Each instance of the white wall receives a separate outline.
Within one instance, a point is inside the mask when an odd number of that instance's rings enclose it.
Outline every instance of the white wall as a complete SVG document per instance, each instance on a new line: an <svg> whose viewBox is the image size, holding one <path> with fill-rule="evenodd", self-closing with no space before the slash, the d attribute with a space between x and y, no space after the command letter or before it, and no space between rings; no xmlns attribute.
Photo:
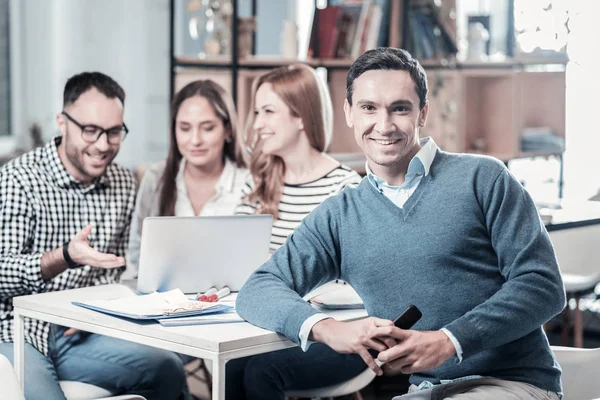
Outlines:
<svg viewBox="0 0 600 400"><path fill-rule="evenodd" d="M12 53L13 78L13 131L20 145L27 144L26 128L33 122L40 122L46 139L56 134L55 114L62 108L62 93L65 82L70 76L83 71L98 71L111 75L126 91L125 121L131 132L122 146L117 161L126 167L134 167L138 162L159 160L166 154L168 139L169 79L169 0L11 0L11 24L11 45L18 50Z"/></svg>
<svg viewBox="0 0 600 400"><path fill-rule="evenodd" d="M600 91L600 79L598 79L598 68L600 61L598 38L600 34L600 24L598 24L598 15L600 15L600 2L585 0L569 0L570 14L569 26L571 30L568 40L567 51L571 62L567 65L566 88L566 143L564 175L565 181L565 197L580 198L588 198L593 195L600 192L600 178L597 172L600 168L600 138L598 124L598 104L597 95Z"/></svg>

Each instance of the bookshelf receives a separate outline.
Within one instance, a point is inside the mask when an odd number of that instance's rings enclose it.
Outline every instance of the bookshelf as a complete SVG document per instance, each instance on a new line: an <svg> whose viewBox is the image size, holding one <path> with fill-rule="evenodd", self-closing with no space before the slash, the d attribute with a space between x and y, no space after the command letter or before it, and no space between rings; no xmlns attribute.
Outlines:
<svg viewBox="0 0 600 400"><path fill-rule="evenodd" d="M516 158L554 156L562 157L562 151L537 151L525 152L521 150L521 135L524 129L544 127L560 137L565 138L565 72L566 58L530 58L521 61L513 59L497 62L461 62L451 58L420 61L428 74L430 110L427 125L422 131L422 135L431 136L442 149L453 152L471 152L491 155L505 162ZM328 82L334 107L334 133L329 151L360 171L365 168L362 153L354 140L353 133L346 125L342 106L345 96L346 73L353 60L346 58L310 58L302 61L277 57L251 55L242 59L237 56L237 27L233 23L231 55L205 59L175 55L171 50L171 86L172 93L194 79L213 79L231 92L236 102L241 121L245 120L248 110L251 83L256 76L269 69L297 62L327 69ZM406 17L407 0L388 0L390 4L389 12L385 14L389 25L388 44L400 47L408 34L402 22ZM171 49L173 51L174 22L174 0L171 0ZM455 10L457 0L442 0L445 10ZM238 19L237 1L233 0L233 21ZM251 15L256 15L258 0L252 0Z"/></svg>
<svg viewBox="0 0 600 400"><path fill-rule="evenodd" d="M348 59L332 59L310 58L300 61L293 59L282 58L277 56L251 56L238 60L238 68L255 69L267 69L300 62L307 64L315 68L321 67L334 69L337 68L346 70L352 65L352 60ZM216 57L209 60L186 56L181 56L175 58L175 64L180 67L196 67L219 68L231 68L231 57Z"/></svg>

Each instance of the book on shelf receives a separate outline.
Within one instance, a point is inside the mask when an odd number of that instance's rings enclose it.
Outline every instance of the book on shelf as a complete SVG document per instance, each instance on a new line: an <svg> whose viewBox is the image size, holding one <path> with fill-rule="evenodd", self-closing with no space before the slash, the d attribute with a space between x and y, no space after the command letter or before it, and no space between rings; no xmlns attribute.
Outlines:
<svg viewBox="0 0 600 400"><path fill-rule="evenodd" d="M381 7L377 4L372 4L370 12L370 18L365 37L364 51L385 45L385 43L379 43L382 39L381 35L383 16L383 11ZM387 40L387 37L384 39Z"/></svg>
<svg viewBox="0 0 600 400"><path fill-rule="evenodd" d="M383 8L387 9L388 0L368 0L352 1L348 0L336 2L322 9L316 9L311 30L311 36L309 42L308 56L315 58L356 58L365 51L383 44L383 38L387 39L387 33L383 34L381 28L384 17Z"/></svg>
<svg viewBox="0 0 600 400"><path fill-rule="evenodd" d="M315 9L315 19L316 23L313 24L309 46L308 56L316 58L332 58L335 56L336 46L342 22L341 18L343 10L338 6L330 6L323 9Z"/></svg>
<svg viewBox="0 0 600 400"><path fill-rule="evenodd" d="M449 13L448 9L443 9L432 0L408 0L406 12L406 16L403 21L407 26L408 35L404 39L403 47L413 54L416 58L425 59L437 59L441 58L454 57L458 51L456 40L455 24L448 22L453 19L444 13Z"/></svg>
<svg viewBox="0 0 600 400"><path fill-rule="evenodd" d="M357 21L353 39L350 48L350 54L353 59L357 58L361 55L365 45L365 33L367 30L370 19L369 15L372 4L372 0L364 0L360 6L360 13Z"/></svg>

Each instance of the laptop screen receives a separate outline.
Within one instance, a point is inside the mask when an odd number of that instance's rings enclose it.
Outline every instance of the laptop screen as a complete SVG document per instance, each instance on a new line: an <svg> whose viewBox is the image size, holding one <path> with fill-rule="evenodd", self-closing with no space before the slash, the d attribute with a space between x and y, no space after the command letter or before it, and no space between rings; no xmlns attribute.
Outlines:
<svg viewBox="0 0 600 400"><path fill-rule="evenodd" d="M161 292L177 288L186 293L194 293L203 292L213 286L220 288L227 285L233 291L238 291L252 273L267 260L272 224L272 215L255 215L251 216L147 217L143 223L141 242L137 289L141 293Z"/></svg>

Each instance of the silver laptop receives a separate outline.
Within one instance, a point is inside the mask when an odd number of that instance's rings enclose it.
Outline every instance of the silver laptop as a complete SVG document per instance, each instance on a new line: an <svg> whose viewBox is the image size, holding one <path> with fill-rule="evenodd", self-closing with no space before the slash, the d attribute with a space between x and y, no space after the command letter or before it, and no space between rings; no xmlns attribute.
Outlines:
<svg viewBox="0 0 600 400"><path fill-rule="evenodd" d="M205 291L214 285L218 289L226 285L233 291L238 291L254 270L267 260L272 224L272 215L250 216L171 217L149 217L144 219L142 231L137 288L139 293L160 292L178 288L185 293L196 293Z"/></svg>

